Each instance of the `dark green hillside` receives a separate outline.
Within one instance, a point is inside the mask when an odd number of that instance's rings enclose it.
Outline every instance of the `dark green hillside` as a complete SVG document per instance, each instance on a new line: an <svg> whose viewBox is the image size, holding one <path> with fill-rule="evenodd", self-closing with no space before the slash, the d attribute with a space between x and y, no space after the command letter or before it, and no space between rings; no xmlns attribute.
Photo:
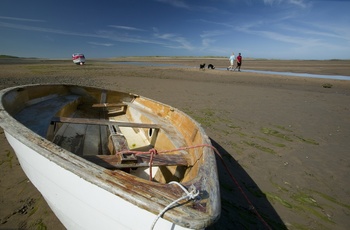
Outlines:
<svg viewBox="0 0 350 230"><path fill-rule="evenodd" d="M0 55L0 59L5 58L19 58L19 57L8 55Z"/></svg>

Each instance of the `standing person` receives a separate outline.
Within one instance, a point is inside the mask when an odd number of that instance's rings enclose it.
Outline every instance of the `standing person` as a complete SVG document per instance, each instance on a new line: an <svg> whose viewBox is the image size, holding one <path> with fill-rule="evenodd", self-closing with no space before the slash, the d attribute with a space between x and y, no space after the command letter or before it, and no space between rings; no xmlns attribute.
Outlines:
<svg viewBox="0 0 350 230"><path fill-rule="evenodd" d="M240 52L239 55L237 57L236 61L237 65L234 70L235 71L238 67L238 71L240 71L241 66L242 62L242 57Z"/></svg>
<svg viewBox="0 0 350 230"><path fill-rule="evenodd" d="M232 54L229 58L230 65L231 66L227 67L227 70L231 69L232 70L234 65L235 55L234 57L234 52L232 52Z"/></svg>

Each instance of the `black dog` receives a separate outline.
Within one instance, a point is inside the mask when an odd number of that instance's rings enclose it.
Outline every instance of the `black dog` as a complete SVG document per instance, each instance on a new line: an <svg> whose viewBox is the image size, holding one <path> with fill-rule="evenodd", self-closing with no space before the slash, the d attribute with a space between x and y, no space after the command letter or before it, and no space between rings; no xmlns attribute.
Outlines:
<svg viewBox="0 0 350 230"><path fill-rule="evenodd" d="M209 64L208 67L208 69L215 69L215 66L211 64Z"/></svg>
<svg viewBox="0 0 350 230"><path fill-rule="evenodd" d="M201 64L200 65L200 69L204 69L205 67L205 63Z"/></svg>

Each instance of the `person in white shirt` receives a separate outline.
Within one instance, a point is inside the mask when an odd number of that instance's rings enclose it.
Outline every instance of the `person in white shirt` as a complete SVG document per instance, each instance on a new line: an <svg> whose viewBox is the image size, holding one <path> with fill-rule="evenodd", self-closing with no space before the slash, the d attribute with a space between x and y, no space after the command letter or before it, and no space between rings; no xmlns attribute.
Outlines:
<svg viewBox="0 0 350 230"><path fill-rule="evenodd" d="M229 58L230 66L226 68L228 69L226 70L232 70L234 65L235 56L234 55L234 51L231 56Z"/></svg>

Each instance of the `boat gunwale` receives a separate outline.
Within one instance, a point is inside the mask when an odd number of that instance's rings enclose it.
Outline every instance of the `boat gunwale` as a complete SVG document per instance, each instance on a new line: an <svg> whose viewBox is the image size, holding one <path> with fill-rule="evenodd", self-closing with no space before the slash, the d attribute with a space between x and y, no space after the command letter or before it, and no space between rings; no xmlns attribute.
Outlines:
<svg viewBox="0 0 350 230"><path fill-rule="evenodd" d="M0 125L6 132L44 157L55 163L59 166L77 175L87 181L128 201L157 215L166 206L182 194L181 190L176 185L162 184L141 179L119 170L113 172L80 157L66 150L37 134L19 122L8 113L3 105L3 97L8 93L16 89L39 86L53 86L57 85L61 86L85 88L91 88L99 90L105 90L101 88L88 86L68 84L35 84L33 85L25 85L8 88L0 91ZM185 205L181 205L166 212L162 217L181 226L195 228L203 228L215 222L220 217L220 204L213 204L217 207L209 207L213 213L203 212L196 210ZM200 125L188 115L179 110L176 110L196 124L198 130L203 136L203 141L210 143L209 139ZM123 181L130 181L137 182L137 187L143 187L142 192L137 189L128 189L123 185ZM203 150L203 154L210 158L214 157L214 164L216 160L212 149L207 148ZM200 175L192 180L191 184L202 179L204 175ZM220 196L219 188L214 188L218 194L215 196ZM193 219L193 215L203 217L201 218ZM189 213L192 215L181 215L181 213ZM154 101L154 100L143 97L144 99ZM203 165L210 168L213 166ZM168 106L160 102L155 102ZM148 198L153 196L153 200ZM167 197L163 196L167 193Z"/></svg>

